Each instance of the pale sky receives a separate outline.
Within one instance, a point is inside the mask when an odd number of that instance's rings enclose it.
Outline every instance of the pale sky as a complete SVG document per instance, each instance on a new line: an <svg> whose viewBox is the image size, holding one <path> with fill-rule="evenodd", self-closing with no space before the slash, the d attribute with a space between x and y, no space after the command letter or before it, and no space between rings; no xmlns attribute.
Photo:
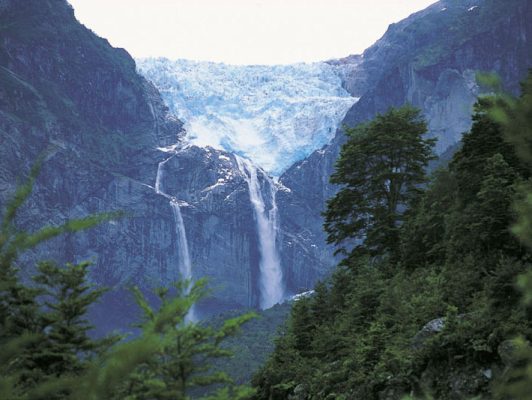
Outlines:
<svg viewBox="0 0 532 400"><path fill-rule="evenodd" d="M75 10L78 19L99 35L108 39L113 46L124 48L135 57L165 57L173 59L181 58L194 60L224 62L230 64L282 64L319 61L360 53L381 37L390 23L396 22L432 4L436 0L69 0Z"/></svg>

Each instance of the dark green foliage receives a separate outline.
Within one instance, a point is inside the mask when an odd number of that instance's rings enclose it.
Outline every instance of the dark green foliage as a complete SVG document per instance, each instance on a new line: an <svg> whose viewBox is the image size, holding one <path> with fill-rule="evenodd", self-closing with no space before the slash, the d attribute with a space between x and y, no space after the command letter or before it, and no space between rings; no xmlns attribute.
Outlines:
<svg viewBox="0 0 532 400"><path fill-rule="evenodd" d="M409 106L396 109L392 109L385 114L379 115L371 122L353 129L345 130L350 139L343 147L334 173L331 177L331 183L341 185L341 189L336 196L329 201L325 214L325 229L328 234L328 241L337 245L341 244L345 252L347 246L344 242L364 239L363 245L355 245L355 249L374 255L397 251L399 227L403 220L405 209L409 207L419 191L419 186L426 181L425 169L432 158L432 147L435 143L435 139L422 139L427 130L426 123L421 119L420 111Z"/></svg>
<svg viewBox="0 0 532 400"><path fill-rule="evenodd" d="M402 228L401 250L403 263L406 268L418 266L430 265L437 262L441 262L445 259L446 247L444 238L446 230L446 215L440 210L450 210L455 203L457 194L456 180L448 169L442 169L435 172L426 192L417 205L416 209L405 222Z"/></svg>
<svg viewBox="0 0 532 400"><path fill-rule="evenodd" d="M164 355L164 350L172 338L169 333L175 329L176 325L182 323L185 316L192 306L202 295L205 285L204 281L200 281L191 288L189 293L185 295L183 291L179 291L173 296L165 296L165 300L157 311L153 310L140 292L135 290L136 300L144 315L143 322L139 325L143 333L136 339L113 346L108 353L94 360L86 373L79 379L75 383L75 389L72 394L72 399L95 400L105 398L111 398L113 393L119 392L118 398L125 398L127 394L121 392L130 388L123 389L125 383L130 384L129 379L133 383L140 376L142 377L142 388L141 395L146 390L151 390L152 386L157 389L164 388L164 382L160 382L159 376L150 377L142 375L137 369L152 363L155 356ZM75 382L70 381L66 385L71 385ZM167 293L166 289L159 292ZM153 363L154 367L157 368L157 363Z"/></svg>
<svg viewBox="0 0 532 400"><path fill-rule="evenodd" d="M190 295L184 296L187 291L184 285L177 285L177 299L185 298L189 299L189 303L184 303L185 307L177 312L172 304L176 300L168 300L168 290L160 290L159 295L161 306L158 312L154 311L140 291L136 288L135 295L138 303L143 310L144 328L153 326L160 333L159 348L143 363L135 370L119 392L116 398L139 399L151 398L162 399L186 399L192 389L198 387L206 387L215 384L227 384L227 389L235 390L243 396L250 393L246 388L228 388L233 382L225 372L213 370L211 364L214 359L232 356L231 352L221 346L224 340L237 333L241 325L256 316L252 313L225 320L219 329L186 322L186 315L195 300L199 299L204 293L205 281L197 281ZM162 315L167 315L171 322L159 328L157 319Z"/></svg>
<svg viewBox="0 0 532 400"><path fill-rule="evenodd" d="M522 85L522 94L518 99L501 93L486 99L490 117L502 125L507 140L515 146L516 152L521 162L525 164L528 172L532 171L532 143L531 139L532 125L532 69ZM532 350L530 344L530 338L519 331L513 333L516 338L508 342L506 354L507 362L507 368L499 380L496 390L496 397L502 399L528 399L532 390ZM527 248L532 248L532 187L529 179L517 185L518 195L514 201L514 210L517 215L517 221L512 227L512 231ZM532 296L532 277L531 268L527 267L518 278L517 285L524 295L522 299L527 311L523 318L529 322L532 318L531 302ZM500 290L508 293L508 283L499 279L499 285L506 283ZM496 88L498 81L492 78L492 86ZM512 299L514 303L519 299Z"/></svg>
<svg viewBox="0 0 532 400"><path fill-rule="evenodd" d="M105 290L92 287L87 281L89 263L84 263L77 265L67 264L66 268L61 268L52 262L40 262L38 268L39 273L34 279L41 289L42 319L46 340L32 351L32 358L48 376L78 375L85 370L91 355L101 353L106 347L112 343L113 339L95 341L89 337L88 332L92 327L86 318L89 307L98 300Z"/></svg>
<svg viewBox="0 0 532 400"><path fill-rule="evenodd" d="M520 158L505 138L507 128L503 121L494 119L489 108L492 100L482 99L476 107L473 128L464 136L463 145L446 169L436 171L423 192L414 184L417 195L398 202L404 205L394 220L401 222L379 231L379 236L367 234L366 242L359 245L376 251L350 253L328 283L320 284L314 296L296 303L284 335L278 340L275 352L254 379L258 399L398 399L411 394L422 398L451 399L491 398L496 391L507 399L525 399L530 393L529 370L525 369L530 352L529 342L532 338L531 310L524 305L517 281L521 287L532 287L525 272L530 270L530 252L511 235L510 228L519 216L516 230L524 242L529 242L527 203L529 199L527 158ZM372 147L361 138L352 137L343 154L333 181L354 186L352 193L344 193L329 202L328 216L329 230L334 226L333 241L364 239L360 233L362 228L373 229L367 221L374 217L368 203L382 204L382 193L373 194L371 178L378 175L378 168L371 176L359 174L364 160L371 160L372 154L363 154L358 146L364 145L368 153L380 154L378 146ZM523 127L521 114L511 119L520 121L512 140L524 146L527 139L517 136ZM515 112L524 104L513 103L505 109ZM396 257L382 257L395 245ZM382 244L391 239L390 245L375 246L375 237ZM517 342L510 342L515 337L522 338ZM511 207L517 198L517 208Z"/></svg>

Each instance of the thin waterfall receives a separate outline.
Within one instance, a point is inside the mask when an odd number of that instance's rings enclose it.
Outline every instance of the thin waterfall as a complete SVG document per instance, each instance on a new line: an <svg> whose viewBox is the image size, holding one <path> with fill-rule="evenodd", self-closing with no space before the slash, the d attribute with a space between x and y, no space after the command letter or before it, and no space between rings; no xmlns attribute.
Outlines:
<svg viewBox="0 0 532 400"><path fill-rule="evenodd" d="M179 270L182 278L192 283L192 270L187 238L184 223L179 205L175 199L173 199L169 202L173 212L176 225L176 232L178 237L179 259ZM186 316L185 321L194 321L196 320L194 307L191 308Z"/></svg>
<svg viewBox="0 0 532 400"><path fill-rule="evenodd" d="M267 179L270 191L270 200L271 208L267 212L258 177L258 169L248 160L235 155L237 163L239 169L247 183L251 203L253 207L256 221L259 243L260 261L259 265L260 269L260 305L262 309L270 308L274 305L283 301L284 295L283 275L279 255L277 248L278 212L276 201L276 195L277 189L275 184L272 179L265 174L262 175Z"/></svg>
<svg viewBox="0 0 532 400"><path fill-rule="evenodd" d="M179 204L176 198L169 195L162 190L163 168L165 163L175 156L175 155L159 163L156 177L155 188L156 193L165 197L170 200L169 203L172 209L176 228L176 232L178 239L177 248L178 246L178 256L179 262L178 266L181 278L190 282L192 282L192 267L185 227ZM195 313L194 306L192 306L185 318L185 322L197 321ZM190 292L187 289L187 294Z"/></svg>

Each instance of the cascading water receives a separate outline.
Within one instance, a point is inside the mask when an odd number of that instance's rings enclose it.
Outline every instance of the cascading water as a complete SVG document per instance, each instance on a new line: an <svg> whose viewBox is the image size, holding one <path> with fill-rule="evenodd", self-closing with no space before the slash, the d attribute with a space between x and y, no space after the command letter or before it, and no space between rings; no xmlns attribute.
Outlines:
<svg viewBox="0 0 532 400"><path fill-rule="evenodd" d="M155 191L156 193L165 197L170 200L169 203L173 212L176 228L176 232L178 239L178 252L179 263L178 265L181 279L192 282L192 267L185 227L179 204L176 198L169 195L162 191L163 168L165 163L175 156L172 156L158 164L155 186ZM197 321L196 320L194 305L189 311L185 318L185 322Z"/></svg>
<svg viewBox="0 0 532 400"><path fill-rule="evenodd" d="M277 248L278 212L276 202L276 194L277 190L274 182L264 174L268 182L271 196L270 200L271 208L267 212L258 177L258 169L249 160L236 156L237 164L240 171L247 182L250 200L253 206L257 227L259 241L260 261L260 288L261 292L260 305L262 309L270 308L274 305L283 301L284 295L283 275L279 255Z"/></svg>
<svg viewBox="0 0 532 400"><path fill-rule="evenodd" d="M158 194L163 196L167 198L172 198L161 190L161 186L163 177L163 165L175 156L172 156L165 160L164 160L158 164L157 174L156 175L155 188L155 192Z"/></svg>
<svg viewBox="0 0 532 400"><path fill-rule="evenodd" d="M192 273L191 262L184 223L179 205L175 199L173 199L169 202L173 212L176 225L176 229L178 238L179 258L179 270L182 278L191 282L192 278ZM185 319L187 321L196 321L194 306L189 311Z"/></svg>

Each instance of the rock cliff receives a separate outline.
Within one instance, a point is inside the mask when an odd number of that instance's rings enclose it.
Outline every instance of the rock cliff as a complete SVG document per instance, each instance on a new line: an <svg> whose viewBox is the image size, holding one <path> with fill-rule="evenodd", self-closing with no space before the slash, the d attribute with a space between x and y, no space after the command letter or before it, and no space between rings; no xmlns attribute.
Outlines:
<svg viewBox="0 0 532 400"><path fill-rule="evenodd" d="M26 255L22 268L26 275L31 274L34 258L52 258L70 262L91 259L95 265L93 279L99 283L113 288L135 280L160 282L177 278L175 271L174 224L168 217L167 203L154 193L153 187L158 163L164 157L156 148L178 141L182 133L181 122L169 116L156 89L136 73L134 60L124 50L112 48L107 41L98 37L75 20L73 11L65 0L23 1L2 0L0 10L0 162L0 201L2 205L39 155L45 155L45 162L31 198L19 215L18 222L21 227L29 230L97 212L120 209L128 212L127 218L105 224L96 229L72 236L67 235L40 248L37 255Z"/></svg>

